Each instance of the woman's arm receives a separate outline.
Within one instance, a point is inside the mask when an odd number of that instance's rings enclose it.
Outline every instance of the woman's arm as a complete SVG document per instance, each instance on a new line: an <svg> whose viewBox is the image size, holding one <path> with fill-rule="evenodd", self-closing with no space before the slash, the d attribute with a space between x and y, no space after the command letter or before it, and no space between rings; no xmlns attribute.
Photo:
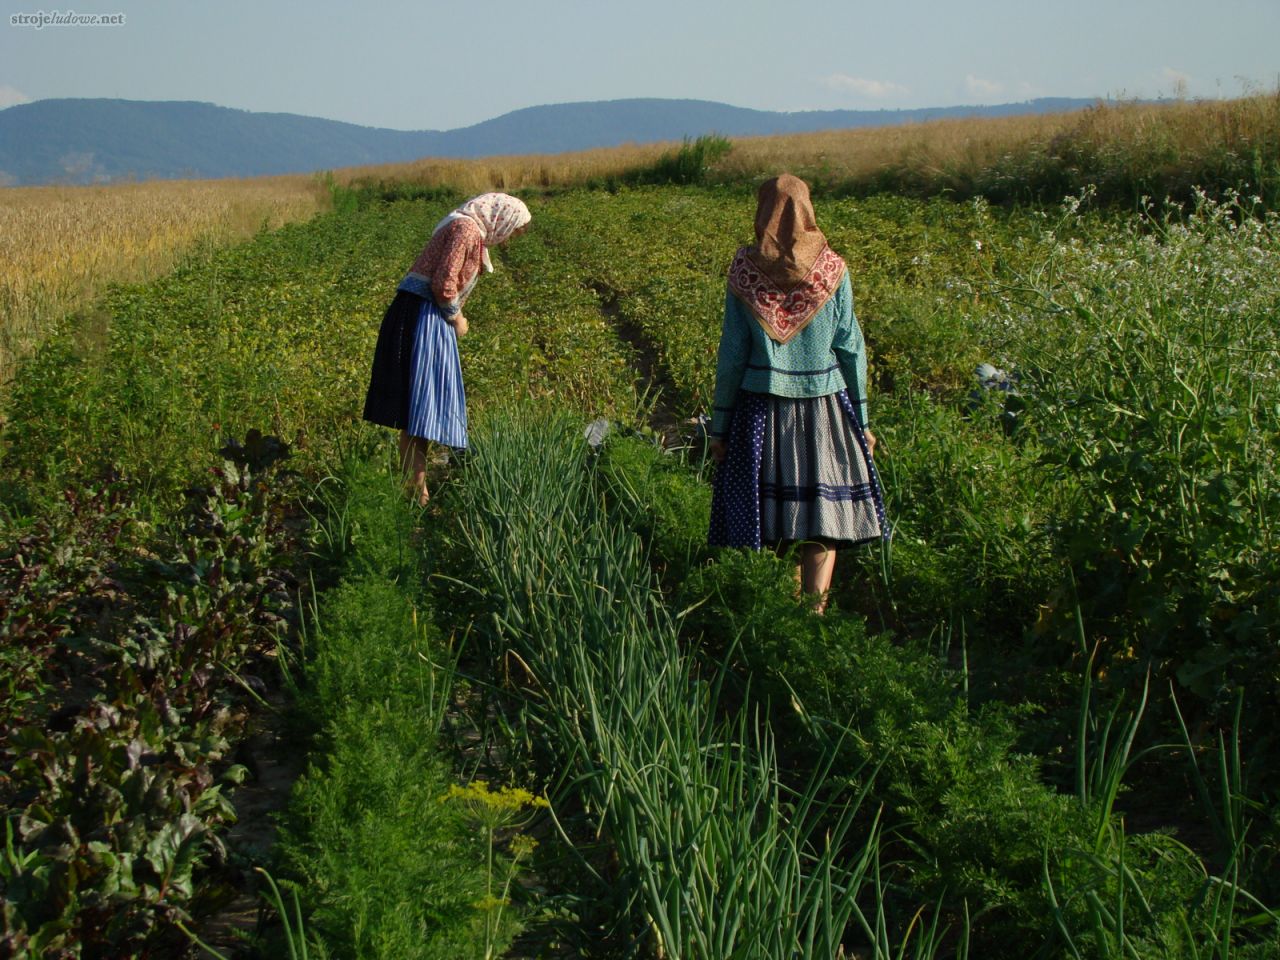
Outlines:
<svg viewBox="0 0 1280 960"><path fill-rule="evenodd" d="M844 378L848 395L860 424L865 428L867 424L867 363L865 341L854 311L851 285L847 271L835 295L837 312L835 332L832 347Z"/></svg>
<svg viewBox="0 0 1280 960"><path fill-rule="evenodd" d="M713 438L724 438L728 435L729 422L735 406L750 352L751 341L745 313L747 309L732 291L727 291L722 329L718 352L716 377L710 433Z"/></svg>
<svg viewBox="0 0 1280 960"><path fill-rule="evenodd" d="M442 240L446 245L432 274L431 283L433 298L446 318L452 320L461 310L463 294L479 272L483 242L477 230L467 227L466 222L459 220L447 225Z"/></svg>

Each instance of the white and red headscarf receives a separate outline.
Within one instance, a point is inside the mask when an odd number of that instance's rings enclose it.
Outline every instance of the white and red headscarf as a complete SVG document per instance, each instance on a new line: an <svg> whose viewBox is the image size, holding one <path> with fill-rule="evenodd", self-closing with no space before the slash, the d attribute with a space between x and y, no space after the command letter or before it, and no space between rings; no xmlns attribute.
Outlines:
<svg viewBox="0 0 1280 960"><path fill-rule="evenodd" d="M484 242L482 261L485 272L494 272L489 253L489 247L498 245L508 240L513 232L531 221L531 214L524 202L517 198L503 193L492 192L477 196L467 201L442 219L433 230L433 236L452 221L461 218L470 218L480 227Z"/></svg>

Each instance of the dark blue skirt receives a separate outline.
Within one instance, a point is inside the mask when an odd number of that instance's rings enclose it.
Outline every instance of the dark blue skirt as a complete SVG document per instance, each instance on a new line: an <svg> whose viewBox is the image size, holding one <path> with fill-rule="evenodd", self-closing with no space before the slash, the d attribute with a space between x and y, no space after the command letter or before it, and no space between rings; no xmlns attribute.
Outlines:
<svg viewBox="0 0 1280 960"><path fill-rule="evenodd" d="M467 419L456 333L430 298L400 289L386 311L379 332L363 414L365 420L396 429L406 430L411 435L459 448L467 447Z"/></svg>

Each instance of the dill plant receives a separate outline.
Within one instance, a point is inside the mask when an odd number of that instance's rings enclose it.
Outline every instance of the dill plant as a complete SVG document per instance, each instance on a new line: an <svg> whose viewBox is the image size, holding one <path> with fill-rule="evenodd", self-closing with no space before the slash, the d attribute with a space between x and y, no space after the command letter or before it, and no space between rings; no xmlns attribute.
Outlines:
<svg viewBox="0 0 1280 960"><path fill-rule="evenodd" d="M1240 684L1261 702L1272 702L1280 689L1280 663L1273 639L1280 617L1274 586L1279 576L1276 518L1280 513L1280 326L1280 221L1243 197L1220 203L1202 195L1191 209L1156 211L1123 225L1103 225L1082 216L1078 197L1019 260L1007 260L995 283L1000 305L986 333L991 342L1025 379L1029 418L1040 446L1040 465L1068 494L1054 521L1058 554L1078 578L1086 623L1104 642L1099 662L1131 672L1152 661L1160 677L1172 677L1224 717Z"/></svg>

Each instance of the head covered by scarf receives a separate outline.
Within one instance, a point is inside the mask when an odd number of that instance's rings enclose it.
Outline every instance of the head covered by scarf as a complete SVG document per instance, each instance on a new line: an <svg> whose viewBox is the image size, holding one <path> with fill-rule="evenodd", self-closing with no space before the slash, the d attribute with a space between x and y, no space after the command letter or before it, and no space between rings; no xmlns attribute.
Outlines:
<svg viewBox="0 0 1280 960"><path fill-rule="evenodd" d="M433 236L450 223L460 218L472 219L480 228L483 238L482 262L485 272L494 272L488 247L499 245L509 239L513 232L531 222L531 215L525 203L518 198L502 193L486 193L470 199L442 219L433 230Z"/></svg>
<svg viewBox="0 0 1280 960"><path fill-rule="evenodd" d="M802 330L836 290L844 274L846 264L830 248L817 224L807 185L797 177L785 174L763 183L758 191L755 224L756 244L739 249L730 268L728 281L731 289L752 311L769 337L784 344Z"/></svg>

